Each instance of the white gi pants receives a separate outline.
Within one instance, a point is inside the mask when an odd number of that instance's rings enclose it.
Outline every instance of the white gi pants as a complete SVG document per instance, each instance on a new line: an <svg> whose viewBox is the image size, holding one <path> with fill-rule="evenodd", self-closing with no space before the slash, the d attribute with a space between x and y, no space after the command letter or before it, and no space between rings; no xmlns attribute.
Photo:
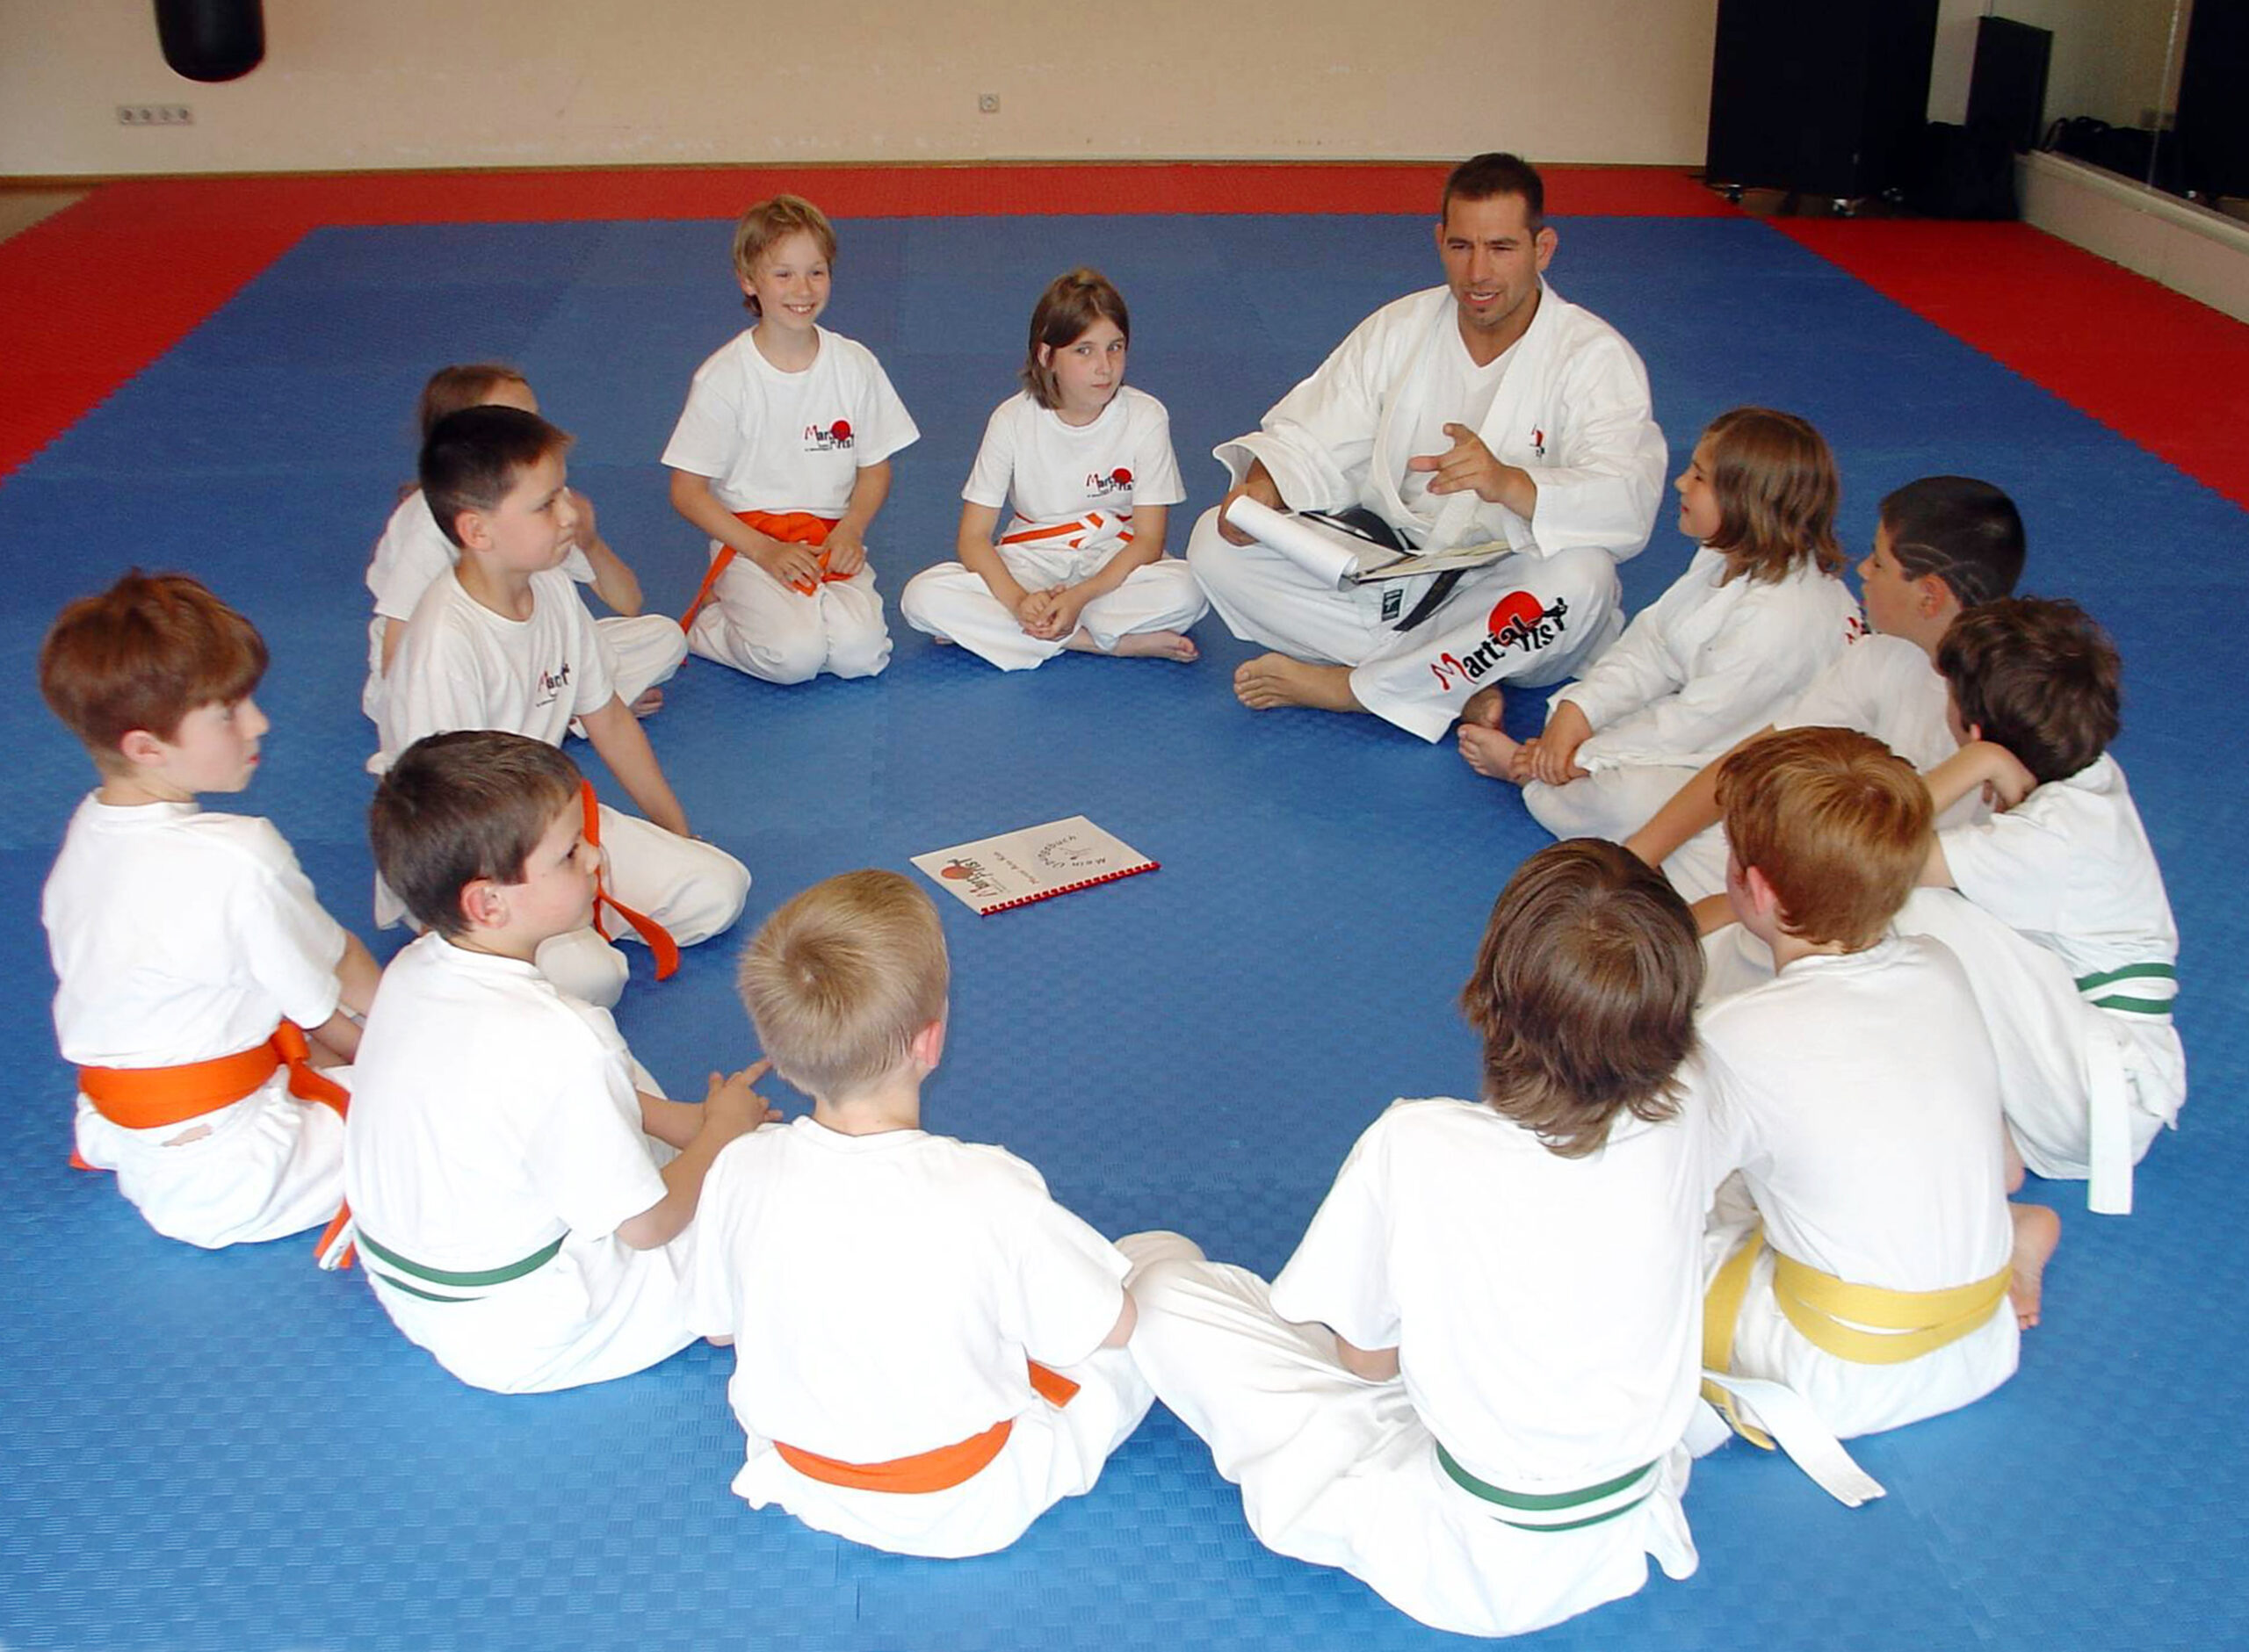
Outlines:
<svg viewBox="0 0 2249 1652"><path fill-rule="evenodd" d="M1411 612L1428 582L1422 579L1359 586L1340 592L1316 581L1295 561L1259 544L1235 547L1219 536L1214 508L1197 521L1185 559L1214 608L1236 637L1309 662L1349 666L1351 690L1362 707L1432 743L1450 728L1470 694L1486 685L1540 686L1569 678L1612 643L1623 629L1620 588L1613 558L1602 550L1582 546L1549 557L1515 554L1465 574L1440 610L1410 631L1398 632L1393 621ZM1385 620L1385 599L1398 605L1399 613Z"/></svg>
<svg viewBox="0 0 2249 1652"><path fill-rule="evenodd" d="M1522 787L1525 806L1535 819L1558 840L1589 836L1619 842L1645 824L1655 812L1700 771L1694 768L1648 765L1630 765L1604 768L1557 787L1533 781ZM1718 890L1723 888L1725 844L1719 838ZM1681 848L1681 855L1702 840L1698 838Z"/></svg>
<svg viewBox="0 0 2249 1652"><path fill-rule="evenodd" d="M322 1227L334 1216L343 1199L343 1120L332 1107L289 1095L286 1066L257 1092L223 1109L183 1123L144 1130L127 1129L104 1117L82 1096L77 1100L74 1134L79 1156L98 1169L115 1172L119 1188L159 1234L205 1248L269 1240ZM323 1074L350 1088L351 1069L336 1067Z"/></svg>
<svg viewBox="0 0 2249 1652"><path fill-rule="evenodd" d="M1063 651L1067 639L1043 640L1026 635L1015 616L994 599L981 576L956 560L929 566L909 581L900 597L900 612L908 624L929 635L948 638L1004 670L1030 669ZM1156 631L1184 631L1203 617L1210 606L1184 561L1167 557L1133 570L1118 588L1087 603L1079 623L1100 653L1112 652L1122 636ZM1101 570L1120 547L1114 541L1087 550L1001 545L997 551L1011 575L1028 590L1075 586Z"/></svg>
<svg viewBox="0 0 2249 1652"><path fill-rule="evenodd" d="M615 900L662 925L682 948L696 944L727 929L740 915L751 879L748 870L734 857L708 842L685 838L604 804L600 807L601 842L606 866L604 886ZM539 948L534 962L551 982L565 992L606 1009L619 1001L630 968L612 940L640 939L632 928L605 912L601 931L591 926L549 939Z"/></svg>
<svg viewBox="0 0 2249 1652"><path fill-rule="evenodd" d="M1080 1390L1064 1408L1041 1402L1015 1418L1009 1439L994 1461L959 1486L931 1493L900 1494L833 1486L796 1473L770 1442L754 1442L733 1488L755 1508L777 1504L812 1528L893 1553L950 1559L991 1553L1008 1547L1053 1503L1091 1490L1109 1457L1139 1425L1154 1396L1129 1349L1103 1349L1058 1373L1080 1384ZM1128 1235L1116 1243L1134 1266L1124 1282L1130 1289L1142 1267L1161 1256L1197 1253L1191 1244L1174 1234Z"/></svg>
<svg viewBox="0 0 2249 1652"><path fill-rule="evenodd" d="M687 639L679 624L668 616L646 614L636 617L610 617L596 620L597 631L608 645L613 658L613 680L618 697L629 708L646 691L670 679L687 655Z"/></svg>
<svg viewBox="0 0 2249 1652"><path fill-rule="evenodd" d="M1338 1362L1332 1332L1283 1321L1272 1310L1267 1282L1240 1267L1177 1258L1147 1265L1133 1283L1140 1317L1131 1346L1161 1399L1211 1446L1219 1474L1241 1486L1246 1519L1260 1541L1281 1555L1348 1570L1419 1621L1455 1633L1488 1636L1527 1633L1637 1591L1645 1581L1650 1555L1674 1578L1691 1575L1698 1562L1681 1504L1691 1462L1683 1445L1667 1454L1655 1492L1620 1517L1573 1531L1529 1532L1493 1519L1488 1505L1456 1484L1437 1465L1433 1440L1398 1380L1374 1383L1352 1375Z"/></svg>
<svg viewBox="0 0 2249 1652"><path fill-rule="evenodd" d="M848 581L822 581L810 596L773 578L748 557L737 555L720 577L711 599L698 615L686 639L689 651L764 681L786 685L807 681L824 670L842 678L873 676L889 663L891 643L871 567L864 566Z"/></svg>

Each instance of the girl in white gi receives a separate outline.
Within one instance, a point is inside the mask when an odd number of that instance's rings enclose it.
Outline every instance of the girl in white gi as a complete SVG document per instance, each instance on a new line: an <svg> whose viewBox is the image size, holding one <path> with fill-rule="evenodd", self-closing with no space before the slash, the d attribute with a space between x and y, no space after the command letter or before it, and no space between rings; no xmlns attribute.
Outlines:
<svg viewBox="0 0 2249 1652"><path fill-rule="evenodd" d="M576 494L577 539L561 566L576 583L589 586L615 613L595 623L615 660L618 692L636 716L651 716L663 703L659 685L671 677L686 654L685 640L679 626L665 616L643 614L641 588L633 572L598 534L590 501ZM373 552L365 581L375 601L369 632L369 667L361 704L369 719L380 722L387 671L417 602L432 582L455 565L460 553L438 527L423 493L416 486L401 499ZM423 442L443 417L473 405L502 405L539 414L538 400L522 374L501 363L477 363L442 367L426 384L417 404L417 425Z"/></svg>
<svg viewBox="0 0 2249 1652"><path fill-rule="evenodd" d="M1929 851L1932 814L1928 793L1910 766L1867 734L1809 726L1770 734L1727 758L1718 780L1732 858L1727 893L1742 923L1770 948L1780 969L1773 980L1709 1008L1700 1022L1703 1042L1725 1079L1732 1151L1755 1209L1723 1198L1710 1233L1705 1364L1715 1371L1785 1385L1837 1439L1888 1429L1963 1406L2004 1383L2017 1364L2019 1324L2036 1322L2040 1273L2059 1234L2058 1218L2043 1206L2008 1206L1996 1057L1961 963L1941 945L1889 927ZM1754 1393L1739 1414L1754 1423L1759 1402Z"/></svg>
<svg viewBox="0 0 2249 1652"><path fill-rule="evenodd" d="M774 1070L814 1098L813 1113L744 1138L719 1157L706 1187L692 1260L695 1327L734 1340L736 1367L727 1392L748 1442L733 1488L755 1508L777 1504L813 1527L893 1552L953 1558L1005 1548L1057 1499L1086 1492L1151 1403L1151 1392L1125 1349L1136 1317L1125 1281L1140 1255L1194 1250L1174 1236L1140 1236L1114 1246L1050 1197L1038 1172L1004 1151L924 1132L919 1092L944 1053L949 974L942 924L926 893L899 874L867 869L828 880L789 901L766 923L744 956L740 977L744 1000Z"/></svg>
<svg viewBox="0 0 2249 1652"><path fill-rule="evenodd" d="M268 721L251 696L267 666L267 648L251 624L192 578L134 574L59 615L40 653L40 686L50 707L86 747L102 783L77 809L43 892L42 910L58 985L53 1012L62 1055L79 1068L75 1163L116 1172L119 1187L157 1232L207 1248L272 1238L329 1222L342 1199L344 1093L321 1066L351 1059L379 974L365 948L324 912L286 843L265 819L202 811L198 794L241 792L252 782Z"/></svg>
<svg viewBox="0 0 2249 1652"><path fill-rule="evenodd" d="M862 345L816 325L829 299L836 237L827 218L810 202L786 193L751 206L735 225L733 265L755 322L701 364L662 461L673 470L670 501L683 517L710 537L711 566L683 621L691 651L770 682L799 683L823 671L845 678L874 675L886 666L892 647L864 538L891 487L890 457L920 435L874 356Z"/></svg>
<svg viewBox="0 0 2249 1652"><path fill-rule="evenodd" d="M1945 685L1934 663L1945 631L1966 608L2012 594L2027 557L2022 523L2015 505L2001 489L1974 478L1934 475L1905 484L1881 501L1873 548L1857 566L1869 633L1839 654L1770 726L1834 726L1869 734L1923 772L1934 768L1958 749L1948 718ZM1718 762L1714 760L1624 840L1650 864L1658 864L1690 903L1713 899L1724 909L1726 849L1715 795ZM1939 815L1940 828L1981 818L1987 811L1972 792ZM1705 992L1737 990L1741 981L1723 982L1716 958ZM1756 975L1770 977L1769 956Z"/></svg>
<svg viewBox="0 0 2249 1652"><path fill-rule="evenodd" d="M1164 1403L1210 1443L1219 1473L1240 1483L1251 1529L1276 1552L1350 1570L1412 1616L1439 1628L1485 1636L1533 1631L1639 1589L1651 1555L1669 1576L1686 1577L1698 1562L1681 1502L1690 1464L1683 1437L1697 1409L1699 1239L1714 1174L1692 1019L1702 963L1689 912L1660 876L1615 845L1582 840L1548 847L1524 862L1497 900L1462 1003L1484 1040L1484 1100L1399 1100L1362 1136L1288 1266L1272 1286L1240 1268L1181 1259L1151 1261L1132 1286L1141 1310L1132 1352Z"/></svg>
<svg viewBox="0 0 2249 1652"><path fill-rule="evenodd" d="M993 412L964 495L956 561L936 564L914 577L900 597L901 615L917 630L962 646L1005 670L1030 669L1065 649L1189 661L1198 654L1186 631L1207 611L1207 602L1184 562L1162 556L1169 507L1184 498L1163 405L1124 382L1131 321L1122 294L1096 271L1081 267L1056 278L1040 297L1031 318L1023 390ZM1003 504L1015 514L994 547Z"/></svg>
<svg viewBox="0 0 2249 1652"><path fill-rule="evenodd" d="M2006 1099L2012 1140L2028 1166L2045 1177L2088 1179L2088 1206L2111 1215L2130 1211L2132 1168L2163 1128L2173 1124L2187 1093L2186 1058L2171 1013L2176 992L2177 930L2159 865L2120 768L2106 750L2119 731L2120 659L2108 637L2073 602L2015 597L1971 610L1947 633L1936 658L1950 692L1960 751L1927 777L1937 804L1987 790L2002 810L1984 821L1941 832L1921 876L1927 889L1902 913L1899 924L1936 936L1961 956L2010 1065Z"/></svg>
<svg viewBox="0 0 2249 1652"><path fill-rule="evenodd" d="M1721 415L1705 430L1677 487L1679 528L1699 545L1686 571L1575 683L1552 696L1544 732L1519 745L1469 707L1457 734L1462 756L1479 772L1522 785L1530 813L1558 837L1592 835L1620 840L1642 825L1702 767L1762 726L1862 630L1857 606L1840 576L1844 559L1833 531L1840 486L1829 446L1811 425L1792 415L1746 407Z"/></svg>
<svg viewBox="0 0 2249 1652"><path fill-rule="evenodd" d="M370 810L372 844L380 874L429 931L391 963L360 1045L364 1076L346 1135L346 1177L364 1271L393 1323L465 1383L501 1392L546 1391L608 1380L654 1365L690 1343L680 1242L693 1218L705 1176L719 1149L765 1116L752 1071L712 1079L703 1107L668 1101L631 1056L608 1013L559 992L532 960L543 941L588 923L598 854L584 834L578 770L545 742L495 731L459 731L417 741L387 772Z"/></svg>

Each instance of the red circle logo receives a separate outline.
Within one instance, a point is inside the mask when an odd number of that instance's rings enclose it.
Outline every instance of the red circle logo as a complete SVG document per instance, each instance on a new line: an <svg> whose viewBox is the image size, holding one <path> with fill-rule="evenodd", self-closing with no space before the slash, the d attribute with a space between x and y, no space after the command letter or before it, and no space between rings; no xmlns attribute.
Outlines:
<svg viewBox="0 0 2249 1652"><path fill-rule="evenodd" d="M830 432L831 437L837 442L849 440L853 433L848 422L839 419L832 425Z"/></svg>
<svg viewBox="0 0 2249 1652"><path fill-rule="evenodd" d="M1130 486L1132 480L1132 473L1129 469L1120 466L1113 471L1111 476L1112 482L1119 487Z"/></svg>
<svg viewBox="0 0 2249 1652"><path fill-rule="evenodd" d="M1491 610L1487 622L1488 630L1494 635L1503 635L1514 626L1527 627L1536 624L1544 616L1544 606L1533 595L1523 591L1514 591L1504 595Z"/></svg>
<svg viewBox="0 0 2249 1652"><path fill-rule="evenodd" d="M953 880L965 879L973 876L968 869L958 863L951 863L941 869L940 876L944 878Z"/></svg>

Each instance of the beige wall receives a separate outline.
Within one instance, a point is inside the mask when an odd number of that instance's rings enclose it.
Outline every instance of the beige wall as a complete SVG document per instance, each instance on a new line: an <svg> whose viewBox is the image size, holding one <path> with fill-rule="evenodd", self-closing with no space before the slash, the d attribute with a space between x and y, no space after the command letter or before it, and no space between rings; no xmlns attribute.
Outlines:
<svg viewBox="0 0 2249 1652"><path fill-rule="evenodd" d="M1546 161L1693 164L1703 155L1717 0L1118 0L1080 7L1044 0L890 0L859 6L694 0L266 0L267 60L240 82L205 86L170 74L158 53L150 0L0 0L0 176L583 164L1046 158L1434 158L1507 146ZM120 126L117 105L188 104L191 126ZM998 113L977 112L981 92L999 94ZM1068 20L1101 18L1098 33Z"/></svg>

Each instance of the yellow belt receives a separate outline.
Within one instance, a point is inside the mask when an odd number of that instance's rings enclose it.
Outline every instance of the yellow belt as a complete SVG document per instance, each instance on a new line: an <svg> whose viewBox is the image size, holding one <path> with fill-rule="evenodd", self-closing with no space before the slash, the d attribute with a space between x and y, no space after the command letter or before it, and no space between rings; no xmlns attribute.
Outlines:
<svg viewBox="0 0 2249 1652"><path fill-rule="evenodd" d="M2004 1304L2011 1280L2011 1265L1975 1283L1935 1291L1909 1292L1849 1282L1776 1252L1773 1285L1776 1301L1790 1324L1817 1348L1856 1365L1902 1364L1943 1347L1979 1329ZM1735 1328L1755 1263L1766 1243L1761 1227L1754 1230L1714 1277L1705 1299L1703 1366L1711 1370L1731 1371ZM1769 1450L1771 1441L1739 1424L1728 1395L1706 1381L1702 1392L1743 1435Z"/></svg>

